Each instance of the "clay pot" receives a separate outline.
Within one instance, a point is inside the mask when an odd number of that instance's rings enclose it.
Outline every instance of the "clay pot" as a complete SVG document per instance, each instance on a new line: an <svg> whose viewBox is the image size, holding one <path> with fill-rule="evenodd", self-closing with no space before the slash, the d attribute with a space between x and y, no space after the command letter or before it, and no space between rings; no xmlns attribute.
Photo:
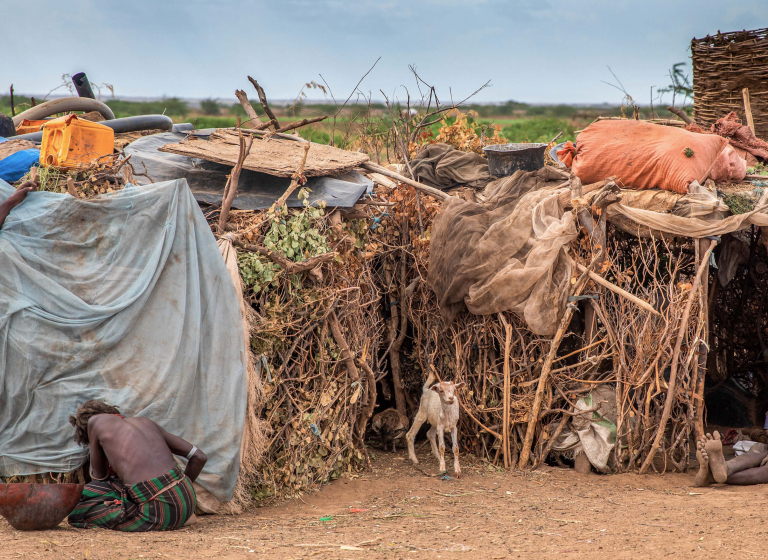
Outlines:
<svg viewBox="0 0 768 560"><path fill-rule="evenodd" d="M6 518L12 527L19 530L45 530L54 528L77 506L84 487L84 484L48 484L8 483L0 485L0 515Z"/></svg>

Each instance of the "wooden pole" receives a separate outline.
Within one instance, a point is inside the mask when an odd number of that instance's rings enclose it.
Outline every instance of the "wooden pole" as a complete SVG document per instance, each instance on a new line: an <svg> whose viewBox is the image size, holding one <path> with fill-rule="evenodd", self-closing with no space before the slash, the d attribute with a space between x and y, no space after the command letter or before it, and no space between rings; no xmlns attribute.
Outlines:
<svg viewBox="0 0 768 560"><path fill-rule="evenodd" d="M245 112L248 119L243 125L247 128L254 128L262 122L250 103L246 93L242 90L236 90L235 94Z"/></svg>
<svg viewBox="0 0 768 560"><path fill-rule="evenodd" d="M752 111L751 110L750 96L748 88L743 88L742 93L745 110L746 120L747 118L747 123L754 136L755 134L755 128Z"/></svg>
<svg viewBox="0 0 768 560"><path fill-rule="evenodd" d="M414 187L439 200L443 200L449 198L450 195L438 189L419 183L400 174L392 171L384 167L369 161L362 164L362 167L370 171L372 171L396 180Z"/></svg>
<svg viewBox="0 0 768 560"><path fill-rule="evenodd" d="M566 310L559 326L552 341L549 352L544 363L531 409L518 465L519 470L525 468L530 458L531 445L544 393L553 362L561 341L571 321L574 307L569 305ZM602 254L602 250L587 267L580 266L585 270L574 287L573 296L579 296L586 285L587 274Z"/></svg>
<svg viewBox="0 0 768 560"><path fill-rule="evenodd" d="M709 307L708 303L709 267L706 267L702 275L701 285L699 296L700 313L703 318L704 324L703 332L698 343L698 359L694 361L695 382L696 383L693 402L694 410L694 432L696 439L704 435L703 417L704 403L704 392L707 367L709 335ZM699 260L705 258L709 261L709 253L704 250L709 240L698 238L696 247Z"/></svg>
<svg viewBox="0 0 768 560"><path fill-rule="evenodd" d="M675 393L677 372L679 367L679 355L694 298L698 297L700 283L704 272L709 266L709 255L716 242L710 240L701 258L701 263L698 270L682 316L672 357L671 370L664 407L654 440L648 455L639 470L639 474L644 474L650 466L659 447L670 415Z"/></svg>
<svg viewBox="0 0 768 560"><path fill-rule="evenodd" d="M229 213L238 189L239 178L244 161L250 151L253 141L252 135L248 141L247 146L241 130L238 126L240 150L238 160L230 176L229 185L229 189L225 194L222 203L218 225L220 233L226 231L226 227ZM240 125L240 119L238 116L238 125Z"/></svg>
<svg viewBox="0 0 768 560"><path fill-rule="evenodd" d="M15 117L15 112L14 95L14 91L13 84L11 84L10 89L10 100L12 117Z"/></svg>
<svg viewBox="0 0 768 560"><path fill-rule="evenodd" d="M505 468L512 468L510 457L509 432L510 401L510 357L512 330L511 327L504 318L502 313L499 313L499 317L505 328L506 336L505 336L504 359L503 372L504 376L503 399L503 417L502 446Z"/></svg>

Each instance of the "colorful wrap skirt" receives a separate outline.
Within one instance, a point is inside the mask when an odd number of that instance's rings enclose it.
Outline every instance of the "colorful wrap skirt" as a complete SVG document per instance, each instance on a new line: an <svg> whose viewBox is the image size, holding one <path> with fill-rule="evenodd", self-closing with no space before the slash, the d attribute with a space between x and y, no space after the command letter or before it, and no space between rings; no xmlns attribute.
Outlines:
<svg viewBox="0 0 768 560"><path fill-rule="evenodd" d="M138 532L172 530L182 527L194 512L196 505L196 497L190 480L185 476L181 467L177 466L164 475L129 486L123 484L119 478L111 477L103 481L93 481L86 484L80 501L68 518L68 522L71 526L81 528L91 528L95 527L130 532Z"/></svg>

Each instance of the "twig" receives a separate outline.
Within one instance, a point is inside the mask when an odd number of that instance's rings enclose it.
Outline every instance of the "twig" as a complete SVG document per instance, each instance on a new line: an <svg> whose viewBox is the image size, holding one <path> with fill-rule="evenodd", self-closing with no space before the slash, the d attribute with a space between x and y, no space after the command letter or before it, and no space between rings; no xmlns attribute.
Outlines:
<svg viewBox="0 0 768 560"><path fill-rule="evenodd" d="M654 309L650 304L620 288L592 271L588 271L589 278L599 284L632 302L649 312L655 315L659 315L659 312ZM576 263L577 268L582 272L586 272L586 267L585 267L579 263Z"/></svg>
<svg viewBox="0 0 768 560"><path fill-rule="evenodd" d="M681 109L671 106L667 106L667 110L674 114L683 120L687 124L695 124L693 120Z"/></svg>
<svg viewBox="0 0 768 560"><path fill-rule="evenodd" d="M249 120L244 124L249 128L253 128L262 123L261 121L247 97L247 94L242 90L236 90L235 94L246 114Z"/></svg>
<svg viewBox="0 0 768 560"><path fill-rule="evenodd" d="M272 206L269 211L271 213L277 208L279 208L286 203L287 199L299 185L305 182L303 175L303 173L309 149L311 144L308 141L304 146L304 152L296 172L293 174L291 183L285 192L281 196Z"/></svg>
<svg viewBox="0 0 768 560"><path fill-rule="evenodd" d="M268 104L267 99L265 93L263 89L256 80L249 76L248 75L248 79L252 84L255 88L257 92L262 106L268 118L272 121L274 121L274 126L276 129L280 127L279 122L270 108Z"/></svg>
<svg viewBox="0 0 768 560"><path fill-rule="evenodd" d="M250 151L253 141L253 135L249 139L247 145L240 129L238 126L240 148L238 160L230 176L229 189L226 193L222 202L222 206L219 219L218 226L220 232L226 231L227 220L229 216L229 212L237 192L240 174L242 170L243 164Z"/></svg>
<svg viewBox="0 0 768 560"><path fill-rule="evenodd" d="M329 252L309 258L303 261L297 262L291 261L286 257L261 245L253 244L247 244L235 238L233 245L245 250L258 253L268 258L283 268L288 274L297 274L303 272L309 271L326 262L333 260L339 254L335 252Z"/></svg>
<svg viewBox="0 0 768 560"><path fill-rule="evenodd" d="M318 117L310 119L304 119L299 121L295 121L288 124L276 130L275 129L275 133L283 133L287 131L302 127L306 125L322 121L328 118L327 114L326 116Z"/></svg>

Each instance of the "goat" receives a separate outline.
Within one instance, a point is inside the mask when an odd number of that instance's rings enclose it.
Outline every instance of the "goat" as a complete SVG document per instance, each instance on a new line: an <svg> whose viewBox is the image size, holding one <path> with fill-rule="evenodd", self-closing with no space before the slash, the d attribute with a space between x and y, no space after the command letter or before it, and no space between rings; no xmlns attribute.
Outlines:
<svg viewBox="0 0 768 560"><path fill-rule="evenodd" d="M393 452L396 452L396 440L401 439L405 434L408 428L408 418L395 409L390 408L375 415L372 420L371 427L380 437L386 447L391 440L393 447Z"/></svg>
<svg viewBox="0 0 768 560"><path fill-rule="evenodd" d="M444 434L450 431L452 439L452 450L454 458L454 472L457 478L461 475L458 457L457 425L459 417L459 405L455 395L455 390L463 387L466 383L441 382L433 384L435 380L434 372L430 372L427 380L424 385L418 411L413 421L411 428L406 435L410 459L415 464L419 464L414 449L414 441L417 433L425 421L432 425L427 434L430 441L433 453L438 460L440 472L445 472L445 451ZM436 436L439 437L439 447L436 441Z"/></svg>

